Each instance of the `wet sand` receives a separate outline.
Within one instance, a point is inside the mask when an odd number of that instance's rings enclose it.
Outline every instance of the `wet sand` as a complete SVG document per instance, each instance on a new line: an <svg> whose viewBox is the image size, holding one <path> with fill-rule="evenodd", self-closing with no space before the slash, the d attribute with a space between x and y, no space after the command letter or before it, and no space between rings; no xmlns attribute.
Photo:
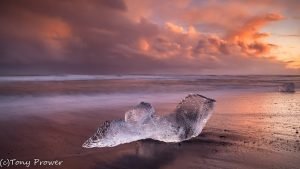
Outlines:
<svg viewBox="0 0 300 169"><path fill-rule="evenodd" d="M249 91L251 92L236 92L214 95L217 101L214 113L201 134L194 139L177 144L171 144L150 140L139 141L110 148L103 148L85 149L80 146L105 120L123 118L124 112L134 105L126 105L110 107L87 108L83 111L76 110L62 111L44 114L13 114L1 112L0 125L1 130L0 137L0 158L15 158L21 160L30 160L37 158L48 160L63 160L62 166L56 167L43 167L47 168L66 168L79 169L86 168L97 169L120 168L125 169L188 168L229 168L300 168L300 96L299 92L288 94L273 92ZM169 101L156 102L154 106L159 113L171 112L180 100L179 96ZM32 166L29 168L44 168Z"/></svg>

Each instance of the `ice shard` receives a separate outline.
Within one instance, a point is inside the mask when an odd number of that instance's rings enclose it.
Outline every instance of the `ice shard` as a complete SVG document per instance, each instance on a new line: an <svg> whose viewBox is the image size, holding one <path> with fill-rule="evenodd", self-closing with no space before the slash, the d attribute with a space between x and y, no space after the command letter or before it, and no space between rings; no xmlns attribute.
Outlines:
<svg viewBox="0 0 300 169"><path fill-rule="evenodd" d="M156 115L154 109L151 104L143 102L133 108L125 113L125 119L106 121L102 126L98 128L97 132L85 142L82 146L86 148L99 147L111 147L126 143L144 139L152 139L167 142L179 142L190 139L199 135L212 113L215 100L203 96L198 94L190 94L180 102L173 113L163 116Z"/></svg>
<svg viewBox="0 0 300 169"><path fill-rule="evenodd" d="M280 86L279 87L279 92L286 92L291 93L295 92L295 84L293 83L284 83Z"/></svg>

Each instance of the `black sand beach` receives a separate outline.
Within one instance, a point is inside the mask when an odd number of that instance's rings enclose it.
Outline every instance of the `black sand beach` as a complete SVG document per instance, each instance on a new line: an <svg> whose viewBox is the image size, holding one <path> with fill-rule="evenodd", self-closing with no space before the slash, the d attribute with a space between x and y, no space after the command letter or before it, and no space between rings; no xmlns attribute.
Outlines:
<svg viewBox="0 0 300 169"><path fill-rule="evenodd" d="M0 158L5 159L32 160L36 158L44 160L58 160L63 161L62 166L30 166L30 168L61 168L121 169L191 168L229 168L300 168L300 97L298 89L295 93L279 93L276 87L285 81L292 81L296 83L296 89L299 88L300 76L282 77L278 76L252 77L240 77L236 76L222 77L199 77L157 77L153 78L137 77L132 77L101 80L39 81L1 81L0 86L1 97L0 106L1 117L0 121ZM80 146L106 120L123 118L125 111L142 101L151 102L159 114L170 113L174 110L177 103L189 93L199 93L217 100L213 115L199 136L187 141L169 144L152 140L144 140L121 145L116 147L85 149ZM24 168L24 166L12 166L12 168Z"/></svg>

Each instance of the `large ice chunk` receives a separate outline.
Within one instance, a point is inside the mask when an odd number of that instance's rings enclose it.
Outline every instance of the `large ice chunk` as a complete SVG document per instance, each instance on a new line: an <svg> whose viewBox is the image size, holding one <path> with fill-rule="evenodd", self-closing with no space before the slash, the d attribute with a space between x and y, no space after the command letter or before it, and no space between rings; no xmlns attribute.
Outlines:
<svg viewBox="0 0 300 169"><path fill-rule="evenodd" d="M165 142L179 142L190 139L199 135L211 115L215 100L197 94L189 95L178 104L174 113L169 114L165 116L156 116L154 109L149 103L142 102L138 105L125 113L125 120L120 120L106 121L102 126L98 128L97 132L84 143L83 147L87 148L98 147L111 147L126 143L148 138Z"/></svg>

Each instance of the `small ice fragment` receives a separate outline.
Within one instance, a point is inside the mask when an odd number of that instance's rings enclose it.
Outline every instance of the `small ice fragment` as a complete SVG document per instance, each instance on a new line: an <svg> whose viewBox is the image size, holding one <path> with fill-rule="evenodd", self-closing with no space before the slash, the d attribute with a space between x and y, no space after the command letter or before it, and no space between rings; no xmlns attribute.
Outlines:
<svg viewBox="0 0 300 169"><path fill-rule="evenodd" d="M177 106L175 112L164 116L157 116L153 107L148 103L142 102L138 105L125 113L125 120L120 120L106 121L102 126L98 128L97 132L85 142L82 146L86 148L99 147L111 147L126 143L144 139L152 139L167 142L179 142L190 139L199 135L210 117L213 109L215 100L196 94L192 94L183 99Z"/></svg>
<svg viewBox="0 0 300 169"><path fill-rule="evenodd" d="M284 83L280 86L279 87L279 92L289 92L290 93L295 92L295 87L294 83Z"/></svg>

